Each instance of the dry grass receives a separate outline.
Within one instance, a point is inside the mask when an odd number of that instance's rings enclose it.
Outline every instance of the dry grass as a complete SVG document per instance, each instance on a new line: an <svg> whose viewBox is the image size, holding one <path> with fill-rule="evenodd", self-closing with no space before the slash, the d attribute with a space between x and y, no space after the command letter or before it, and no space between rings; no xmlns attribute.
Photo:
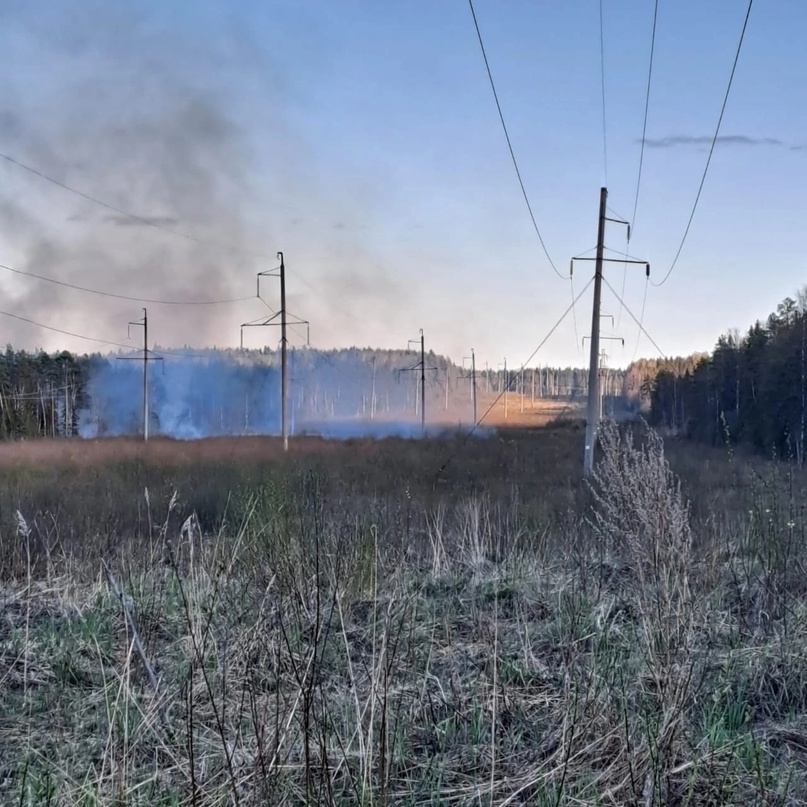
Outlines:
<svg viewBox="0 0 807 807"><path fill-rule="evenodd" d="M578 483L581 433L572 428L513 433L461 446L455 441L304 444L286 459L271 454L265 441L248 442L238 463L231 463L220 442L191 447L192 462L156 442L151 454L114 463L3 469L3 583L0 608L0 802L24 805L404 804L409 805L796 805L807 801L807 619L801 478L777 468L758 468L714 454L693 464L685 446L673 445L674 467L685 471L682 489L666 462L665 448L654 435L604 431L602 461L591 491ZM215 518L198 519L194 492L207 480L216 481ZM115 522L129 495L138 506ZM452 451L457 456L439 478L434 474ZM77 496L86 512L64 500Z"/></svg>

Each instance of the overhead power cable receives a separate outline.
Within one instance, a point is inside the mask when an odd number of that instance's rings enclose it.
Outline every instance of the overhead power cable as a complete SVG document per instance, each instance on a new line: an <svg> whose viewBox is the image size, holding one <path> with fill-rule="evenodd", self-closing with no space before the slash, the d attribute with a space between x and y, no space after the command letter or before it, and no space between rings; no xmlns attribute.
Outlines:
<svg viewBox="0 0 807 807"><path fill-rule="evenodd" d="M599 22L600 44L601 89L602 103L602 125L603 155L605 184L607 187L608 181L607 137L606 115L605 65L604 38L603 9L603 0L599 0Z"/></svg>
<svg viewBox="0 0 807 807"><path fill-rule="evenodd" d="M135 302L174 306L196 306L230 304L254 299L255 295L246 297L212 300L202 300L198 301L188 300L173 300L144 298L120 294L86 287L58 280L50 277L0 264L0 269L8 271L18 275L34 278L39 280L75 290L100 296Z"/></svg>
<svg viewBox="0 0 807 807"><path fill-rule="evenodd" d="M638 326L640 330L648 339L656 349L661 356L666 359L667 357L652 337L647 331L640 320L636 318L636 317L624 302L620 296L604 276L603 276L602 280L620 303L621 303L625 310Z"/></svg>
<svg viewBox="0 0 807 807"><path fill-rule="evenodd" d="M504 388L464 437L460 444L451 454L437 472L436 479L449 466L458 452L467 442L490 413L497 405L503 396L509 391L512 384L518 376L527 366L548 341L571 311L573 311L576 304L594 282L593 276L564 311L538 345L524 362L519 371L508 380Z"/></svg>
<svg viewBox="0 0 807 807"><path fill-rule="evenodd" d="M501 124L518 181L532 224L548 262L556 274L563 279L567 279L556 267L548 251L536 220L522 177L512 144L499 99L474 7L473 0L469 0L469 5L481 51Z"/></svg>
<svg viewBox="0 0 807 807"><path fill-rule="evenodd" d="M189 233L168 227L150 218L135 214L64 183L4 153L0 153L0 158L58 187L106 209L131 220L171 235L202 244L255 257L268 258L268 253L246 250L241 246L204 239Z"/></svg>
<svg viewBox="0 0 807 807"><path fill-rule="evenodd" d="M735 55L729 79L714 134L711 143L707 159L691 212L682 238L670 268L660 283L650 282L658 288L664 285L672 273L678 261L689 233L706 179L719 134L722 122L727 105L742 47L748 24L754 0L749 0L745 17Z"/></svg>
<svg viewBox="0 0 807 807"><path fill-rule="evenodd" d="M0 153L0 158L62 189L113 212L144 225L168 234L198 243L258 258L272 257L265 251L247 250L240 246L206 239L168 227L150 218L137 215L60 181L4 153ZM348 318L357 319L354 315L337 305L296 271L293 277L323 299L332 307ZM187 304L181 301L176 302L143 300L143 302L151 302L155 304L169 304L174 305ZM189 304L218 304L219 300ZM140 298L121 298L139 302ZM226 300L220 302L238 302L240 300Z"/></svg>
<svg viewBox="0 0 807 807"><path fill-rule="evenodd" d="M578 328L577 324L576 309L574 304L576 300L574 288L574 280L573 275L569 275L571 296L573 302L572 306L572 310L575 339L575 343L578 354L581 350L581 344L580 344Z"/></svg>
<svg viewBox="0 0 807 807"><path fill-rule="evenodd" d="M35 326L40 328L83 340L103 344L119 347L129 350L133 350L132 345L98 338L90 337L84 335L50 326L19 315L4 311L0 311L0 315L12 318Z"/></svg>
<svg viewBox="0 0 807 807"><path fill-rule="evenodd" d="M635 231L635 224L637 215L641 184L648 118L654 57L658 15L659 0L655 0L648 72L645 97L645 104L637 178L632 216L630 220L631 224L631 230ZM627 262L623 266L622 291L622 298L625 294L627 274ZM621 321L622 309L621 304L617 320L617 328ZM626 235L626 253L629 248L629 239ZM645 295L648 289L645 285Z"/></svg>
<svg viewBox="0 0 807 807"><path fill-rule="evenodd" d="M639 322L639 330L637 334L637 340L631 362L635 361L638 351L642 333L642 327L644 319L649 285L649 278L646 279Z"/></svg>
<svg viewBox="0 0 807 807"><path fill-rule="evenodd" d="M635 230L643 167L643 160L646 142L646 137L651 89L651 85L654 57L658 15L659 0L655 0L648 73L646 88L644 116L640 149L639 161L632 218L631 219L631 229Z"/></svg>

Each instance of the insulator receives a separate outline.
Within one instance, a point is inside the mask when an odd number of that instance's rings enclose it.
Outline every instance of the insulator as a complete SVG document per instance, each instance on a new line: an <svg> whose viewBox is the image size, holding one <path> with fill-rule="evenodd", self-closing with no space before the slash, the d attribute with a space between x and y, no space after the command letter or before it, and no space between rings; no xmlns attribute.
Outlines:
<svg viewBox="0 0 807 807"><path fill-rule="evenodd" d="M650 265L648 262L646 265L646 277L648 277L649 279L650 273Z"/></svg>
<svg viewBox="0 0 807 807"><path fill-rule="evenodd" d="M627 241L630 242L631 238L631 225L629 224L627 224Z"/></svg>
<svg viewBox="0 0 807 807"><path fill-rule="evenodd" d="M570 262L570 278L573 277L573 270L574 262L573 258Z"/></svg>

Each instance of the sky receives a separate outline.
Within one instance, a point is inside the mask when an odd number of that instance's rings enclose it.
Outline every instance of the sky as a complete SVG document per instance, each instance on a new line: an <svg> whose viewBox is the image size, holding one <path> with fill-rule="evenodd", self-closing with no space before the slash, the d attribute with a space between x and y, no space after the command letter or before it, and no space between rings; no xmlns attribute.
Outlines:
<svg viewBox="0 0 807 807"><path fill-rule="evenodd" d="M285 253L290 313L310 322L311 343L320 348L355 345L402 349L424 329L427 347L459 361L474 348L478 364L518 366L530 357L593 274L593 263L578 263L569 281L569 259L595 246L600 186L608 186L612 215L633 219L654 7L653 0L603 0L605 150L598 0L475 0L476 12L525 187L558 278L532 227L502 132L467 0L196 2L53 0L46 5L0 0L0 42L6 68L0 78L0 152L111 207L105 207L0 158L0 264L86 287L157 300L253 299L213 306L148 305L150 340L165 347L238 345L241 323L271 314L255 296L255 273L276 267L276 252ZM799 39L807 24L807 5L801 0L769 0L754 6L721 131L691 231L674 271L661 287L647 286L643 267L606 264L605 276L627 305L603 291L605 347L612 367L658 353L632 319L641 315L652 340L669 356L709 350L726 329L745 329L807 283L802 238L807 207L807 58ZM651 265L651 281L660 282L672 263L694 202L745 16L746 0L660 0L642 180L629 251ZM73 333L127 344L127 322L142 317L142 303L92 295L0 270L0 338L17 347L90 351L110 348L14 320L9 313ZM592 316L590 287L529 364L584 366ZM609 223L605 238L613 258L626 248L625 227ZM246 345L277 344L276 328L247 330ZM279 308L277 282L267 278L261 288L271 309ZM305 329L297 327L290 339L301 346Z"/></svg>

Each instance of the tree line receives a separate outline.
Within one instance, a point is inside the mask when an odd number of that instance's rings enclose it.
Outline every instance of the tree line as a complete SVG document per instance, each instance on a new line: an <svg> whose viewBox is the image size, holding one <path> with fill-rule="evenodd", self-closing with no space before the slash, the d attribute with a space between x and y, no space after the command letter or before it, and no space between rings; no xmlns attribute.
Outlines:
<svg viewBox="0 0 807 807"><path fill-rule="evenodd" d="M802 465L807 448L807 292L802 292L795 298L787 297L764 322L758 321L742 335L736 331L721 335L711 355L689 357L659 363L657 372L646 389L650 399L650 419L653 424L713 445L724 444L746 445L761 454L794 460Z"/></svg>

